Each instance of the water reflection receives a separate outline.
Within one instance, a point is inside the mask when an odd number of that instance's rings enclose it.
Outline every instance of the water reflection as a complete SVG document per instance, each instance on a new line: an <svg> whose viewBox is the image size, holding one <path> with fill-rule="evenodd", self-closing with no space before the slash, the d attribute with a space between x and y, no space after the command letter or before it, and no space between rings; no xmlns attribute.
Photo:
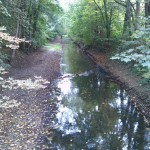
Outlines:
<svg viewBox="0 0 150 150"><path fill-rule="evenodd" d="M59 130L63 132L62 136L68 135L76 133L81 132L81 129L80 131L77 125L76 119L78 116L79 115L70 109L66 107L63 107L62 104L59 108L59 111L56 116L58 120L58 123L57 121L59 128Z"/></svg>
<svg viewBox="0 0 150 150"><path fill-rule="evenodd" d="M76 53L73 49L66 48L64 53L63 64L67 64L62 66L62 73L67 74L67 76L58 81L58 87L61 91L61 94L56 98L59 100L58 107L58 112L55 119L55 123L57 127L53 141L53 145L56 149L65 150L106 150L127 150L125 149L134 150L139 149L143 150L150 149L145 137L148 137L148 132L145 133L145 126L143 117L138 113L129 100L128 94L121 88L116 84L112 82L105 78L105 74L98 69L93 70L94 66L92 64L82 57L80 53Z"/></svg>

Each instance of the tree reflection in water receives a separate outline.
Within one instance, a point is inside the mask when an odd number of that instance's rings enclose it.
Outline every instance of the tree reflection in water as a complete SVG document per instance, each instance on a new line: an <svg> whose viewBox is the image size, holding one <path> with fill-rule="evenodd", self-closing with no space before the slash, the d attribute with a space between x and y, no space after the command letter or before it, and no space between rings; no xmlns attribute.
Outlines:
<svg viewBox="0 0 150 150"><path fill-rule="evenodd" d="M60 149L108 149L112 150L121 149L136 149L140 147L144 149L145 142L144 137L144 131L145 127L143 117L138 114L135 109L130 102L127 94L124 90L120 89L116 84L102 78L98 78L96 74L93 74L87 77L77 77L67 82L71 83L65 85L70 85L70 92L66 94L61 93L61 99L59 109L57 116L57 125L59 126L56 132L56 136L54 139L54 143L60 147ZM63 92L63 87L59 86Z"/></svg>
<svg viewBox="0 0 150 150"><path fill-rule="evenodd" d="M103 73L98 69L91 70L94 66L88 62L86 58L84 60L80 53L77 53L72 47L71 50L67 48L64 53L64 58L62 63L65 64L62 71L64 74L69 72L72 76L62 79L58 81L58 87L61 91L61 95L57 97L59 99L58 110L55 123L58 127L55 132L55 135L52 142L53 146L58 149L73 150L89 150L87 149L94 150L124 150L128 149L130 150L139 149L143 150L147 145L144 137L145 131L145 126L144 121L142 116L138 114L136 110L132 105L130 101L127 93L118 85L112 82L106 78L104 73ZM91 72L87 75L88 70Z"/></svg>

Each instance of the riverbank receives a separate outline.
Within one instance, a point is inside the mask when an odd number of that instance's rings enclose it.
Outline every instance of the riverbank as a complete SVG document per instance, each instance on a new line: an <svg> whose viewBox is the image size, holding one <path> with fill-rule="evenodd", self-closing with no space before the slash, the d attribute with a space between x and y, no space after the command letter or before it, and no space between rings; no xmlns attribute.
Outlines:
<svg viewBox="0 0 150 150"><path fill-rule="evenodd" d="M108 55L106 53L102 53L94 51L89 51L88 49L85 53L90 59L102 69L108 73L110 78L118 83L123 87L126 89L126 90L130 95L135 106L145 117L145 121L149 124L150 124L150 93L144 89L141 85L139 81L140 81L141 77L134 74L129 71L129 67L116 61L110 60Z"/></svg>
<svg viewBox="0 0 150 150"><path fill-rule="evenodd" d="M42 149L46 149L44 146L45 138L44 140L43 135L50 139L53 133L52 132L53 127L52 122L55 115L56 105L57 101L54 100L51 96L51 91L53 90L50 86L51 81L60 76L60 66L61 52L59 51L50 50L46 49L42 49L27 55L18 51L12 65L12 67L7 75L9 78L7 79L9 84L11 88L1 92L3 99L0 106L1 110L0 119L0 149Z"/></svg>

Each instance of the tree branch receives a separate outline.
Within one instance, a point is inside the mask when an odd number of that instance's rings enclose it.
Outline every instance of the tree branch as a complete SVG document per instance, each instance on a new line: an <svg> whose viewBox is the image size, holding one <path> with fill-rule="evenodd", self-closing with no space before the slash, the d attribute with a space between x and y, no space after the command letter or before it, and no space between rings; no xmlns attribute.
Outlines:
<svg viewBox="0 0 150 150"><path fill-rule="evenodd" d="M114 0L116 3L124 7L127 7L127 5L121 1L115 0Z"/></svg>
<svg viewBox="0 0 150 150"><path fill-rule="evenodd" d="M106 23L104 15L101 8L97 3L95 0L94 1L94 2L100 11L105 25L106 25Z"/></svg>
<svg viewBox="0 0 150 150"><path fill-rule="evenodd" d="M131 6L134 11L135 13L136 11L134 7L134 4L130 2L132 1L129 0Z"/></svg>

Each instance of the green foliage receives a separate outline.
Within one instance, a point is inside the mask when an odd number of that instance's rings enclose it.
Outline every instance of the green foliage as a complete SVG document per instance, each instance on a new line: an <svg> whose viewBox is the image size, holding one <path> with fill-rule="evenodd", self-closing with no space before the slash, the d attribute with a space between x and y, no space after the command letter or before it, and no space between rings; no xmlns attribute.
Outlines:
<svg viewBox="0 0 150 150"><path fill-rule="evenodd" d="M3 5L2 1L0 0L0 15L9 16L10 16L10 15L7 10Z"/></svg>
<svg viewBox="0 0 150 150"><path fill-rule="evenodd" d="M58 27L57 23L58 19L63 13L62 9L61 9L58 4L59 3L54 0L36 0L38 1L27 0L9 1L1 0L0 3L0 9L1 15L0 13L1 19L0 26L5 26L7 29L8 33L10 33L10 35L14 35L20 38L24 38L29 41L31 41L31 45L30 48L35 47L39 47L46 43L48 38L49 39L53 39L62 31L58 31L63 29L59 27ZM25 46L24 51L27 50ZM12 15L10 17L9 13L10 14Z"/></svg>
<svg viewBox="0 0 150 150"><path fill-rule="evenodd" d="M41 13L39 12L40 13L39 16L37 23L37 29L38 29L35 33L34 40L34 44L39 46L43 45L48 42L47 41L49 38L49 40L53 40L59 33L58 32L60 31L56 32L56 31L60 29L56 28L58 27L57 24L59 14L63 12L62 11L58 5L54 3L51 2L53 1L43 1L45 2L41 2Z"/></svg>
<svg viewBox="0 0 150 150"><path fill-rule="evenodd" d="M0 52L0 67L6 68L6 69L10 67L10 65L6 63L6 60L8 60L8 55L6 54L2 54L4 53Z"/></svg>
<svg viewBox="0 0 150 150"><path fill-rule="evenodd" d="M122 61L127 63L133 61L134 61L136 67L139 66L145 67L149 69L150 69L150 57L149 59L150 51L150 38L149 36L150 32L150 28L141 28L141 30L134 33L130 41L123 41L120 46L119 49L121 49L122 52L119 53L112 57L111 59L118 59Z"/></svg>
<svg viewBox="0 0 150 150"><path fill-rule="evenodd" d="M150 70L147 71L147 72L143 74L143 77L150 80Z"/></svg>
<svg viewBox="0 0 150 150"><path fill-rule="evenodd" d="M119 49L120 52L112 57L111 58L111 59L115 60L113 59L119 60L126 63L133 63L134 67L135 69L136 67L136 71L140 73L143 78L141 82L143 84L149 84L150 78L150 35L150 27L147 26L145 29L145 27L141 27L140 30L134 32L134 33L131 37L130 41L123 41L120 46Z"/></svg>
<svg viewBox="0 0 150 150"><path fill-rule="evenodd" d="M85 45L89 45L93 47L100 48L108 47L111 43L110 41L117 40L117 39L121 34L122 27L122 23L118 23L118 19L122 17L122 15L118 10L118 8L116 4L109 0L110 1L106 1L100 2L102 1L86 0L82 0L82 1L78 3L70 9L69 13L71 24L70 22L70 27L69 34L75 41L81 43ZM117 19L116 16L118 17Z"/></svg>

